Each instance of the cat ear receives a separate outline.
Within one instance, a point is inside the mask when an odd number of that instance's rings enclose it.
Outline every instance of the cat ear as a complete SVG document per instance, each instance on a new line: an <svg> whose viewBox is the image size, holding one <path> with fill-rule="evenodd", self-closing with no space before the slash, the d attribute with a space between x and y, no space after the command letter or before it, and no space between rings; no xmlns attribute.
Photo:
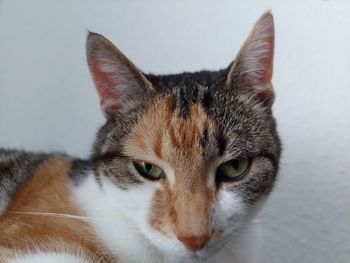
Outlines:
<svg viewBox="0 0 350 263"><path fill-rule="evenodd" d="M120 51L107 39L101 35L89 32L86 43L87 62L99 96L101 108L105 115L107 116L111 113L124 109L133 104L137 100L141 99L153 89L151 84L140 70Z"/></svg>
<svg viewBox="0 0 350 263"><path fill-rule="evenodd" d="M270 12L267 12L261 16L254 26L250 34L243 45L234 61L231 64L228 70L227 80L226 84L228 87L235 86L242 92L253 95L257 99L272 104L274 95L273 87L271 82L273 69L274 39L274 26L273 17Z"/></svg>

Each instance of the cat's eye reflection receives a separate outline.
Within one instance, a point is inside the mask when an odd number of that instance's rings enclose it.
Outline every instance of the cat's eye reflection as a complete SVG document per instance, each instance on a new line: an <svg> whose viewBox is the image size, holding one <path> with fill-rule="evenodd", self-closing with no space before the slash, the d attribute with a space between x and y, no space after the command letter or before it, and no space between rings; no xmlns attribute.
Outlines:
<svg viewBox="0 0 350 263"><path fill-rule="evenodd" d="M135 168L141 176L151 180L158 180L165 177L165 174L163 170L157 166L153 164L141 161L134 161L133 163Z"/></svg>
<svg viewBox="0 0 350 263"><path fill-rule="evenodd" d="M247 158L241 158L237 159L233 159L222 164L217 168L216 176L216 180L219 181L235 181L239 180L245 175L249 168L251 163L251 159Z"/></svg>

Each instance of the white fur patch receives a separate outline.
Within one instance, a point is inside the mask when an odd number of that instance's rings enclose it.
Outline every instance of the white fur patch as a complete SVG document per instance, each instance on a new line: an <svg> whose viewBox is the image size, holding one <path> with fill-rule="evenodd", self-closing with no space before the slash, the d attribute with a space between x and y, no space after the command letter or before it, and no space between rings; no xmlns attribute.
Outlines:
<svg viewBox="0 0 350 263"><path fill-rule="evenodd" d="M126 262L155 262L151 253L154 249L148 241L138 226L138 220L146 218L149 205L151 204L151 199L156 188L156 184L148 184L135 187L131 190L124 190L120 189L107 178L102 178L102 189L98 185L93 174L90 174L83 184L74 190L77 201L87 213L91 220L93 226L98 235L121 263Z"/></svg>
<svg viewBox="0 0 350 263"><path fill-rule="evenodd" d="M97 183L92 172L82 184L73 190L77 201L86 212L97 234L104 244L117 258L119 263L134 263L189 262L197 262L196 258L184 248L184 246L179 240L170 238L151 228L148 223L148 216L152 198L157 187L157 183L149 183L134 187L129 190L123 190L117 187L110 179L102 177L102 189ZM219 194L217 203L215 205L215 214L212 222L214 227L220 227L225 231L233 231L236 235L229 234L220 240L212 242L207 250L197 252L198 257L209 257L201 262L246 262L253 263L244 254L252 254L245 240L246 234L245 229L250 219L244 205L239 197L231 192L224 190ZM232 224L232 216L237 221ZM221 249L220 253L216 252Z"/></svg>
<svg viewBox="0 0 350 263"><path fill-rule="evenodd" d="M25 254L19 255L14 258L6 262L9 263L40 263L44 262L57 263L92 263L94 262L90 260L83 256L78 256L65 253L43 252L39 252L37 253L29 254Z"/></svg>

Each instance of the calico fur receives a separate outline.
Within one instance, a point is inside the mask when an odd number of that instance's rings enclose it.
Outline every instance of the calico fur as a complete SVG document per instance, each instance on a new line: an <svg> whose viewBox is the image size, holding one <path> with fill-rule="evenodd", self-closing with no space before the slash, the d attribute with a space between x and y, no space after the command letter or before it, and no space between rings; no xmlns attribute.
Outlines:
<svg viewBox="0 0 350 263"><path fill-rule="evenodd" d="M171 263L190 262L253 262L254 251L250 235L250 224L272 190L277 176L281 147L271 107L274 99L274 93L271 81L274 40L273 17L267 12L258 21L235 59L227 68L216 71L205 71L166 75L145 74L108 40L99 34L89 33L87 40L87 62L100 99L100 105L107 121L99 130L89 159L81 160L62 154L40 154L0 149L0 262L91 262L146 263L167 262ZM249 159L249 167L239 180L223 181L217 175L218 167L227 161L242 159ZM151 180L141 175L133 164L140 161L159 166L165 175L157 180Z"/></svg>

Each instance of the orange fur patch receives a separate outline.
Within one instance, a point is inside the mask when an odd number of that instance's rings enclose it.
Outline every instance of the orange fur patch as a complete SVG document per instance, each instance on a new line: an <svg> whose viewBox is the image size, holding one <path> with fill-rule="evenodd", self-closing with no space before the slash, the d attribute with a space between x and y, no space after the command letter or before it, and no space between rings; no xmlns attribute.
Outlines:
<svg viewBox="0 0 350 263"><path fill-rule="evenodd" d="M16 195L6 211L0 218L0 248L5 251L14 250L22 250L24 251L40 249L44 251L53 251L58 252L64 248L64 252L70 251L76 254L78 250L83 251L89 256L94 257L101 258L103 262L111 262L111 258L96 238L90 226L85 221L74 219L60 218L48 216L40 216L20 214L17 212L26 212L57 213L75 215L83 215L79 208L72 202L68 179L66 174L70 167L70 162L66 160L52 160L43 162L29 180Z"/></svg>
<svg viewBox="0 0 350 263"><path fill-rule="evenodd" d="M174 111L174 102L172 98L156 102L144 115L142 119L134 128L125 144L125 149L128 155L132 156L136 159L142 159L146 156L151 156L164 162L164 161L173 168L175 175L174 181L165 179L161 184L162 188L156 192L153 199L152 212L149 220L151 225L163 234L168 235L175 233L182 236L194 236L209 235L209 223L210 213L215 197L216 192L214 186L211 190L208 185L208 176L202 156L201 135L205 129L215 132L215 127L214 123L206 114L202 107L198 104L193 104L190 108L190 113L188 118L182 118L177 110Z"/></svg>

